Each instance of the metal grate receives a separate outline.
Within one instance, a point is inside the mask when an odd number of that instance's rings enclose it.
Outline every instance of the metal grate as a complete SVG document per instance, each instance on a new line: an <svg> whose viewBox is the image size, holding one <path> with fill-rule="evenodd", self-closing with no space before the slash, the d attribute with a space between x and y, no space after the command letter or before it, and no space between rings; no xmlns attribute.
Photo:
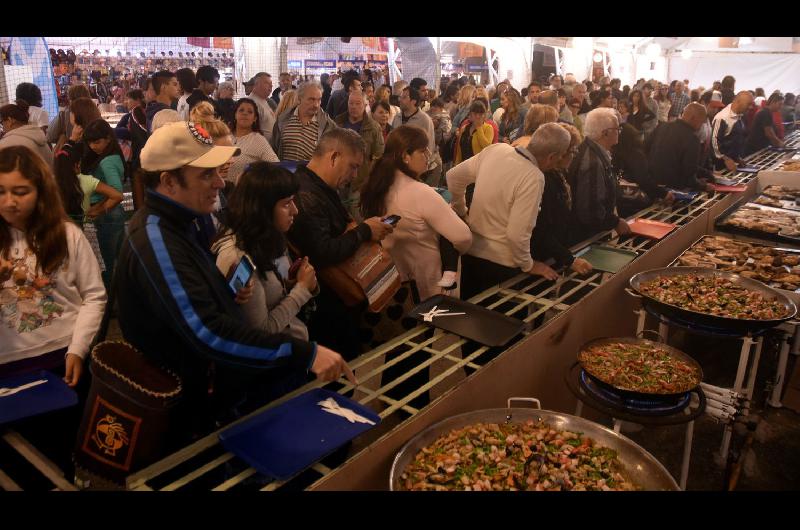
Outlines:
<svg viewBox="0 0 800 530"><path fill-rule="evenodd" d="M464 376L464 369L477 370L482 366L480 358L489 348L442 331L421 325L365 354L351 363L361 383L354 396L357 401L378 411L383 423L355 440L355 449L365 447L419 410L410 405L411 400L429 391L445 392ZM270 481L232 455L222 449L214 433L128 478L128 488L143 490L209 489L219 491L298 489L308 487L332 471L325 459L287 482ZM517 343L533 330L542 326L602 285L611 276L606 273L594 273L582 278L572 271L565 271L556 283L522 274L476 296L468 301L522 320L528 324L526 332L511 344ZM672 223L681 227L697 218L725 196L720 193L700 193L693 201L675 206L654 205L639 212L636 217ZM620 238L608 231L576 247L581 249L588 243L598 243L643 253L658 242L644 237ZM385 394L413 375L435 365L438 369L428 381L400 399L394 399ZM384 385L380 385L381 375L387 369L418 352L429 353L430 357L399 377ZM777 160L787 154L763 150L748 157L748 162L764 169L774 166ZM745 184L755 178L754 174L725 172L724 176ZM326 386L343 394L355 390L348 382L343 380ZM292 393L254 413L260 412L321 384L315 383ZM385 353L403 347L403 353L389 362L383 361ZM800 130L787 136L787 145L800 144Z"/></svg>

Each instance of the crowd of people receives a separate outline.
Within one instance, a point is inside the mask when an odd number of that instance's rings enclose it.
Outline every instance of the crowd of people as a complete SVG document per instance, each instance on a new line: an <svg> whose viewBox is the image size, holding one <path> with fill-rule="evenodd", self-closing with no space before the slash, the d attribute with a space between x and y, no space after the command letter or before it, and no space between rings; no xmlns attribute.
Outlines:
<svg viewBox="0 0 800 530"><path fill-rule="evenodd" d="M25 82L17 88L17 101L0 107L4 135L0 139L0 378L40 369L56 370L73 388L86 378L85 363L105 312L114 311L126 342L181 377L184 413L170 434L186 443L314 379L358 381L346 363L407 327L402 310L440 292L466 299L521 273L555 280L562 268L586 274L593 266L571 252L578 244L608 230L627 236L626 209L674 199L673 190L709 190L715 169L735 169L748 154L770 145L779 146L797 119L794 94L737 91L731 75L709 88L690 89L688 80L667 84L643 80L622 88L618 79L578 82L572 74L533 81L519 92L506 80L488 89L465 77L443 78L437 91L420 78L379 85L359 72L345 72L335 91L328 78L295 86L284 72L274 90L270 73L260 72L245 84L247 96L237 99L213 67L159 72L126 94L127 113L114 130L104 121L84 86L70 87L68 104L48 122L37 86ZM344 300L326 273L372 243L380 243L393 259L402 283L391 304L378 314ZM245 257L256 267L252 279L232 292L229 277ZM125 184L130 181L136 213L129 219L121 204ZM95 226L103 271L82 228L88 222ZM621 192L620 178L638 186L637 203ZM403 362L390 373L402 376Z"/></svg>

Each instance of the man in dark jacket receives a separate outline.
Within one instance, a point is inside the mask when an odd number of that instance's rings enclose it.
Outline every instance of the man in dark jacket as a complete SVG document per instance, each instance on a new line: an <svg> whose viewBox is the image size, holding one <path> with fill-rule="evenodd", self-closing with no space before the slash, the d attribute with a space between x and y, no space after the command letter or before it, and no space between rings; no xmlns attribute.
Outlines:
<svg viewBox="0 0 800 530"><path fill-rule="evenodd" d="M145 111L148 132L152 132L152 122L156 113L165 109L170 109L173 101L178 99L180 92L179 85L175 74L166 70L155 72L152 77L152 84L155 95L155 99L147 104Z"/></svg>
<svg viewBox="0 0 800 530"><path fill-rule="evenodd" d="M278 105L284 93L291 89L293 90L296 89L296 86L292 85L291 79L291 75L287 72L282 72L279 77L279 87L274 90L270 98Z"/></svg>
<svg viewBox="0 0 800 530"><path fill-rule="evenodd" d="M349 92L353 90L361 90L361 84L360 75L355 70L351 70L344 73L342 77L343 88L335 91L331 94L327 106L324 108L329 116L337 116L347 110L347 100Z"/></svg>
<svg viewBox="0 0 800 530"><path fill-rule="evenodd" d="M705 123L707 114L704 106L698 103L690 103L684 110L680 118L673 122L660 124L649 138L646 146L651 177L656 183L675 189L691 189L705 191L712 190L711 184L698 180L697 174L701 164L701 156L702 146L696 133Z"/></svg>
<svg viewBox="0 0 800 530"><path fill-rule="evenodd" d="M359 203L359 195L361 187L369 175L374 164L382 155L384 151L384 141L380 126L366 113L366 97L362 91L354 91L349 94L348 103L348 111L339 115L334 120L337 126L357 132L365 142L366 148L364 162L349 187L349 196L345 196L352 216L358 217Z"/></svg>
<svg viewBox="0 0 800 530"><path fill-rule="evenodd" d="M616 211L616 196L617 180L612 165L611 148L618 143L620 131L618 119L613 109L599 108L588 112L584 126L585 138L568 170L568 179L573 195L573 215L571 219L569 240L571 244L581 242L607 230L615 230L621 235L630 234L630 228L624 218L619 217Z"/></svg>
<svg viewBox="0 0 800 530"><path fill-rule="evenodd" d="M116 269L120 324L125 339L145 355L176 373L182 380L184 410L174 416L181 425L175 427L182 438L203 433L306 382L311 371L323 380L335 380L344 372L353 382L352 373L338 354L326 348L282 334L271 334L247 324L238 306L249 295L241 290L232 292L225 277L217 269L213 256L197 239L196 220L212 211L219 191L225 184L216 170L240 150L234 147L213 146L209 133L190 122L177 122L164 125L151 136L141 153L141 161L148 190L145 205L131 220L128 239L123 246Z"/></svg>
<svg viewBox="0 0 800 530"><path fill-rule="evenodd" d="M378 217L368 219L349 230L353 221L340 200L337 190L347 185L355 176L364 161L365 144L361 137L352 130L336 128L323 135L310 161L295 171L301 186L295 200L299 212L288 234L289 240L311 263L317 270L340 263L353 256L364 242L381 240L394 230ZM310 335L342 352L346 358L353 358L361 352L357 326L362 308L347 308L330 287L320 281L320 293L316 299L317 309L308 325Z"/></svg>

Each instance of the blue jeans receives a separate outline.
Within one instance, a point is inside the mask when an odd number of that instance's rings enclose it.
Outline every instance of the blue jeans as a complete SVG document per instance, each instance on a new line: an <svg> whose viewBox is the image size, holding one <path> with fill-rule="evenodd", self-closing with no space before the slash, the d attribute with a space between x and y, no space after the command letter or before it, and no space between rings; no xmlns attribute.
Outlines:
<svg viewBox="0 0 800 530"><path fill-rule="evenodd" d="M105 270L102 274L102 278L107 291L110 288L113 271L119 252L124 232L126 218L122 205L117 205L105 214L97 218L95 222L100 252L105 265Z"/></svg>

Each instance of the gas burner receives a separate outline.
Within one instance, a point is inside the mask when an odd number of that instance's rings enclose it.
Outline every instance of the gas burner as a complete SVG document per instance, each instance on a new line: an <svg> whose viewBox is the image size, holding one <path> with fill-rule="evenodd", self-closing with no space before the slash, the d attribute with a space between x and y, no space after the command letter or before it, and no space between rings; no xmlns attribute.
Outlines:
<svg viewBox="0 0 800 530"><path fill-rule="evenodd" d="M713 337L734 338L740 338L747 335L743 332L701 324L675 316L668 317L654 310L645 304L645 310L665 324L681 328L695 334ZM760 335L767 329L753 332L754 336Z"/></svg>
<svg viewBox="0 0 800 530"><path fill-rule="evenodd" d="M672 396L649 399L627 397L603 387L584 371L581 369L579 378L582 388L591 396L607 406L621 410L630 414L636 414L654 416L668 416L684 410L690 403L691 395L690 391L676 397Z"/></svg>

